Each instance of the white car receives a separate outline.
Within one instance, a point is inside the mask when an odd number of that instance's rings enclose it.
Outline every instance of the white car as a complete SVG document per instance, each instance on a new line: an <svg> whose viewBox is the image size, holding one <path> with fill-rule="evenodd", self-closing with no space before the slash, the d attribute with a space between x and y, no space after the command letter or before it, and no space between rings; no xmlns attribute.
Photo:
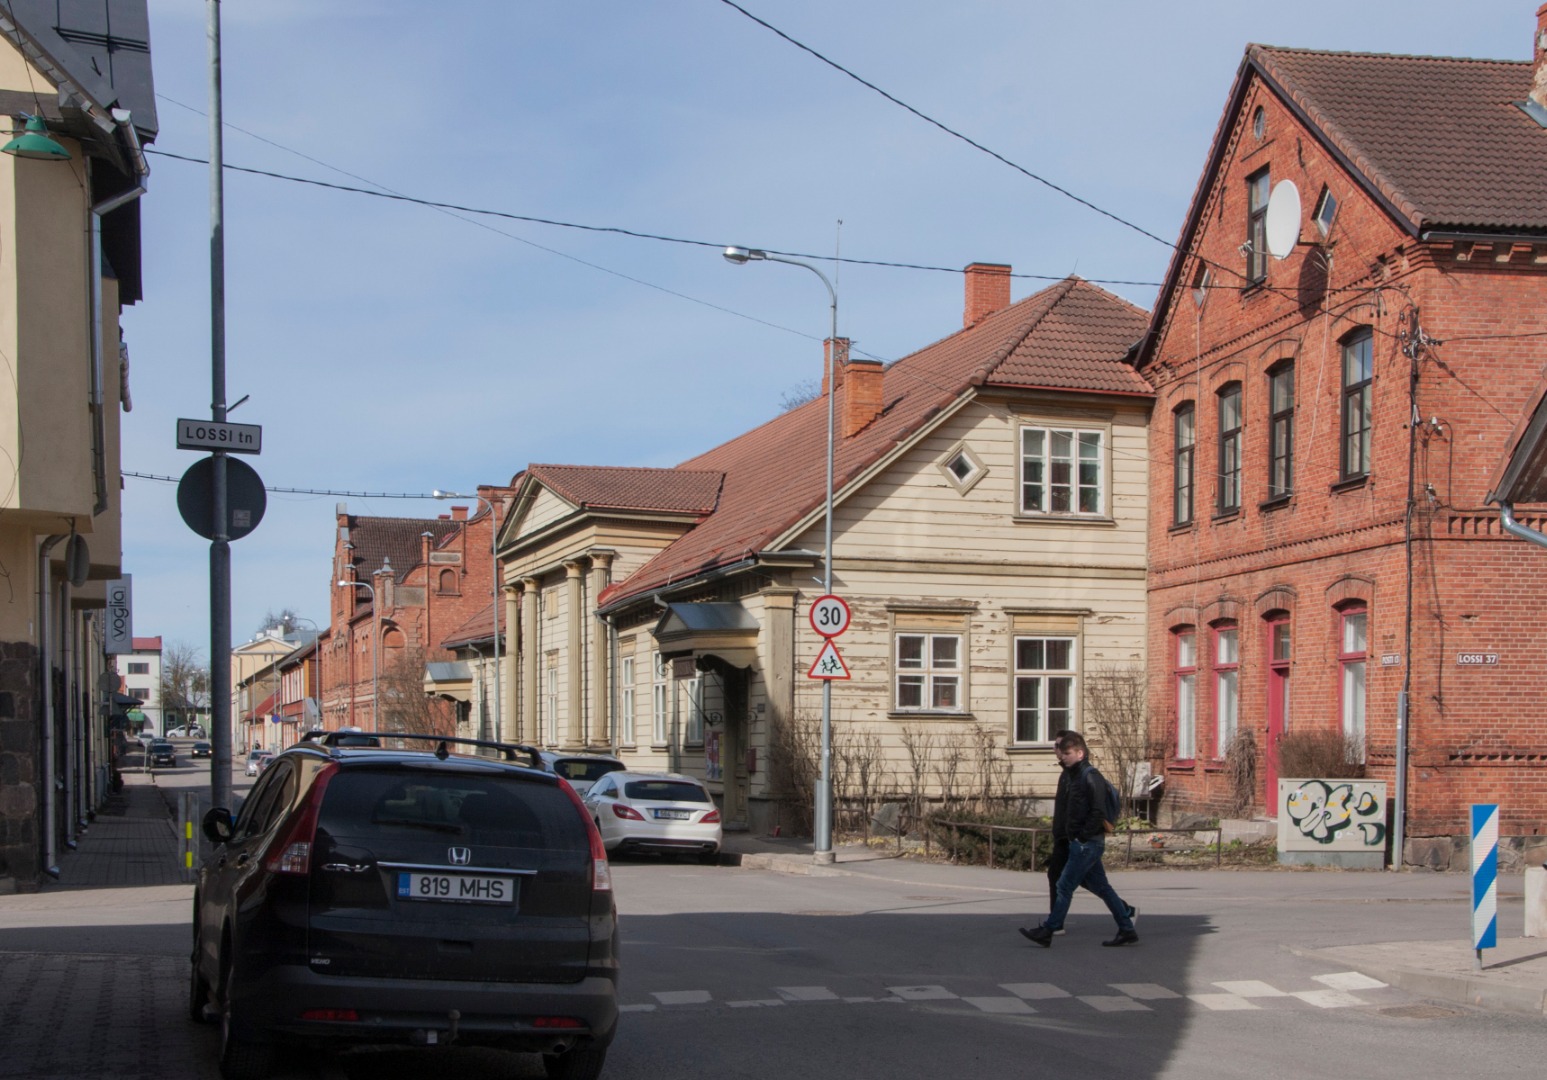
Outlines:
<svg viewBox="0 0 1547 1080"><path fill-rule="evenodd" d="M695 854L707 864L717 861L723 835L720 813L708 789L698 779L678 774L612 771L596 779L582 799L597 825L608 852L638 851Z"/></svg>
<svg viewBox="0 0 1547 1080"><path fill-rule="evenodd" d="M246 760L245 771L246 776L258 776L274 756L272 751L259 749L249 753Z"/></svg>

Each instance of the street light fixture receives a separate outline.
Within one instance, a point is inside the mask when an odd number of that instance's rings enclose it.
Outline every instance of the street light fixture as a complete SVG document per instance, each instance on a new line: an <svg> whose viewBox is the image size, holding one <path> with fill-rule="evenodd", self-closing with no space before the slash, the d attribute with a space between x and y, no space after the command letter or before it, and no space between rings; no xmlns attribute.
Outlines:
<svg viewBox="0 0 1547 1080"><path fill-rule="evenodd" d="M379 730L379 690L378 649L380 634L380 612L376 597L376 591L370 582L341 580L337 583L340 588L366 588L371 594L373 619L372 654L373 705L372 712L372 730Z"/></svg>
<svg viewBox="0 0 1547 1080"><path fill-rule="evenodd" d="M732 264L742 265L750 261L771 261L784 263L809 270L822 281L830 296L831 330L828 347L826 483L823 589L825 594L832 593L833 550L834 436L837 336L837 296L833 285L817 267L807 262L770 254L763 250L733 246L723 249L723 257ZM822 697L820 770L815 796L814 829L814 860L819 863L833 863L832 836L833 794L831 760L831 679L823 679Z"/></svg>
<svg viewBox="0 0 1547 1080"><path fill-rule="evenodd" d="M497 539L498 527L497 516L492 501L480 496L435 489L432 494L436 500L457 499L474 499L488 507L490 515L491 541L491 572L493 576L493 590L491 594L491 605L493 621L493 657L495 680L494 725L496 742L503 740L501 659L500 644L500 606L501 602L500 579L497 557Z"/></svg>

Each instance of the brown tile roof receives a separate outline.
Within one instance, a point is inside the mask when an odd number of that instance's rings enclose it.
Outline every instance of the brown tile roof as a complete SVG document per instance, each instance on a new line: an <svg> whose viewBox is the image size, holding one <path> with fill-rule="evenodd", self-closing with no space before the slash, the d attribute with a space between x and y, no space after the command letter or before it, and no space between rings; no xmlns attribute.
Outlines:
<svg viewBox="0 0 1547 1080"><path fill-rule="evenodd" d="M437 545L460 528L462 524L451 520L371 517L349 515L348 519L349 537L353 550L350 562L356 570L359 580L369 582L373 573L389 559L395 580L401 582L406 574L420 563L422 532L432 533L432 547Z"/></svg>
<svg viewBox="0 0 1547 1080"><path fill-rule="evenodd" d="M484 607L449 632L439 643L439 648L450 649L463 645L491 641L493 636L491 612L492 604ZM503 639L504 616L501 610L500 621Z"/></svg>
<svg viewBox="0 0 1547 1080"><path fill-rule="evenodd" d="M888 366L883 374L882 415L835 447L835 489L840 490L974 386L1025 387L1143 396L1153 391L1124 359L1130 348L1143 334L1147 313L1083 280L1071 277ZM605 606L740 560L765 549L825 502L827 414L825 397L802 405L680 466L682 470L725 474L718 507L713 514L600 598ZM845 389L840 385L836 406L841 416Z"/></svg>
<svg viewBox="0 0 1547 1080"><path fill-rule="evenodd" d="M659 468L547 465L530 465L525 474L583 509L654 511L705 515L715 510L723 477L718 471Z"/></svg>
<svg viewBox="0 0 1547 1080"><path fill-rule="evenodd" d="M1325 52L1251 45L1246 58L1304 114L1416 232L1422 229L1547 232L1547 131L1514 104L1527 98L1533 71L1532 63L1435 57Z"/></svg>

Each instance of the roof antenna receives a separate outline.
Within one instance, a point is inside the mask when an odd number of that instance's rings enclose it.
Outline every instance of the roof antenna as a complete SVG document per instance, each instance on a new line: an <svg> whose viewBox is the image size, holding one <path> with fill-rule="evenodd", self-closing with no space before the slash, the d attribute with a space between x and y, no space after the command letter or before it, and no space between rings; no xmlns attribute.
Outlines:
<svg viewBox="0 0 1547 1080"><path fill-rule="evenodd" d="M444 761L449 757L449 752L447 742L443 739L438 744L434 754L439 760Z"/></svg>

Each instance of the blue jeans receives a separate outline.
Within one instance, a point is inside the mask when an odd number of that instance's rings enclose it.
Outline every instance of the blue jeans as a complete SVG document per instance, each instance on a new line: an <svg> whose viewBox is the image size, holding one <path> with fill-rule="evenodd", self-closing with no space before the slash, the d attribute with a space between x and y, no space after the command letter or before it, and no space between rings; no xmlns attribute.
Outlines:
<svg viewBox="0 0 1547 1080"><path fill-rule="evenodd" d="M1075 891L1082 886L1097 895L1106 905L1116 921L1119 930L1131 932L1134 928L1127 903L1120 898L1107 879L1102 862L1104 851L1104 836L1089 841L1071 840L1069 844L1069 858L1057 882L1053 909L1043 924L1047 929L1054 931L1062 929Z"/></svg>

